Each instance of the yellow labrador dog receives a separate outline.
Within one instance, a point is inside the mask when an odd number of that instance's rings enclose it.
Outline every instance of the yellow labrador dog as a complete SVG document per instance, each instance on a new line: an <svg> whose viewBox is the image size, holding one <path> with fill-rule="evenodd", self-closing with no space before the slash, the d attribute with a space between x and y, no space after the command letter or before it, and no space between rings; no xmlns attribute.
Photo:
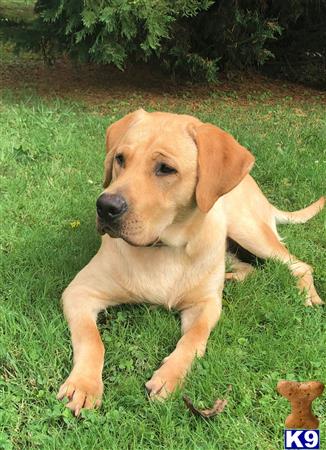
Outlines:
<svg viewBox="0 0 326 450"><path fill-rule="evenodd" d="M150 397L163 398L173 391L185 376L195 356L204 354L208 338L221 313L221 299L225 275L226 236L260 258L275 258L285 263L297 279L299 288L305 292L307 305L322 303L314 287L311 267L290 254L281 242L275 224L288 222L297 223L304 222L317 213L324 205L324 197L303 210L295 212L280 211L269 203L249 173L254 163L254 157L231 136L217 127L190 116L139 110L126 116L107 129L104 190L97 201L97 228L103 236L101 246L97 254L69 285L63 295L64 312L70 327L74 354L74 366L68 378L60 388L58 398L69 398L67 405L77 416L82 408L92 408L100 404L103 390L102 375L104 349L96 324L97 314L107 307L125 303L147 302L180 310L182 323L182 336L173 352L168 356L146 384ZM250 271L250 266L235 260L236 272L226 277L241 279Z"/></svg>

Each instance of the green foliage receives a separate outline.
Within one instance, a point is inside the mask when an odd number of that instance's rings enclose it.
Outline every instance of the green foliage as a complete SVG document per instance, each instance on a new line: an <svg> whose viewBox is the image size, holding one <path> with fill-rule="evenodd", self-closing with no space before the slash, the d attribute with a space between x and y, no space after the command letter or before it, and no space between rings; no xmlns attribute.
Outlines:
<svg viewBox="0 0 326 450"><path fill-rule="evenodd" d="M139 60L160 59L160 63L173 74L184 75L194 79L213 81L216 77L220 60L231 68L247 67L255 65L262 65L273 54L263 46L268 39L274 39L281 29L275 21L265 19L255 8L251 10L241 9L235 2L205 1L194 0L173 2L169 0L113 0L105 2L98 1L62 0L39 0L35 7L40 19L50 27L53 26L66 43L66 51L82 60L91 60L98 63L111 63L123 70L128 59ZM208 40L209 45L203 48Z"/></svg>
<svg viewBox="0 0 326 450"><path fill-rule="evenodd" d="M242 11L235 9L235 21L236 27L234 31L227 29L225 38L228 50L227 57L228 64L235 67L248 67L256 65L263 65L269 58L273 57L272 52L264 47L266 41L274 39L281 34L281 28L276 21L268 20L264 19L257 11Z"/></svg>
<svg viewBox="0 0 326 450"><path fill-rule="evenodd" d="M266 70L270 73L287 78L292 80L307 83L325 89L326 85L326 0L310 0L309 2L301 0L293 0L289 3L282 0L277 0L273 2L273 8L272 13L279 16L279 24L283 27L284 31L281 37L278 41L271 44L270 49L275 55L275 60L266 66Z"/></svg>
<svg viewBox="0 0 326 450"><path fill-rule="evenodd" d="M270 41L278 38L281 34L282 29L276 20L264 15L255 4L250 9L239 6L244 2L231 1L229 2L216 2L209 14L201 14L196 22L193 39L194 45L199 54L212 58L219 58L221 66L229 70L236 69L240 69L263 65L266 61L274 56L273 53L265 47Z"/></svg>
<svg viewBox="0 0 326 450"><path fill-rule="evenodd" d="M104 1L57 0L53 1L39 0L35 9L41 21L51 28L55 28L65 43L65 50L82 61L89 60L99 63L109 64L111 63L123 70L129 58L147 61L152 57L158 57L162 56L163 42L172 38L172 25L178 20L191 17L208 8L212 2L207 0L203 2L199 0L194 0L190 2L180 0L176 2L165 0L118 0Z"/></svg>
<svg viewBox="0 0 326 450"><path fill-rule="evenodd" d="M321 78L326 61L324 43L326 38L326 0L298 0L265 2L260 0L176 0L37 0L35 8L35 19L27 24L10 19L0 20L6 38L15 41L18 49L22 47L41 51L46 61L52 64L57 54L66 53L82 62L91 61L101 64L112 64L122 70L130 63L138 61L151 62L162 67L174 76L183 76L196 80L215 81L219 70L230 72L241 69L260 68L276 56L276 64L267 64L267 68L281 68L284 74L300 81Z"/></svg>

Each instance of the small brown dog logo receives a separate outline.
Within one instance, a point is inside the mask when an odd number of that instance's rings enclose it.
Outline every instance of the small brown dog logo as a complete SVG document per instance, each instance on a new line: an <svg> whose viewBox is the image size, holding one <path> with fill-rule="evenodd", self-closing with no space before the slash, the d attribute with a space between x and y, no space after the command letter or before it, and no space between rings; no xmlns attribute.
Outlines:
<svg viewBox="0 0 326 450"><path fill-rule="evenodd" d="M317 429L319 425L319 420L314 415L312 411L312 404L313 400L320 396L324 389L324 384L317 381L301 382L281 380L277 385L277 391L291 403L292 410L290 415L286 418L285 425L287 428L296 429Z"/></svg>

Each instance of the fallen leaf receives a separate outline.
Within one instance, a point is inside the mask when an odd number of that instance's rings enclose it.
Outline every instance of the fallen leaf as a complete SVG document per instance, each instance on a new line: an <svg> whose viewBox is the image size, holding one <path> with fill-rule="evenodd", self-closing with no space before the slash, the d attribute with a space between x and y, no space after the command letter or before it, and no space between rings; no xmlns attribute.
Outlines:
<svg viewBox="0 0 326 450"><path fill-rule="evenodd" d="M188 408L193 414L201 417L207 419L211 418L223 412L224 409L228 402L228 400L226 399L217 399L214 404L212 408L204 409L200 409L195 407L192 402L187 396L183 396L183 399L185 403ZM232 386L230 385L227 390L228 391L232 390Z"/></svg>

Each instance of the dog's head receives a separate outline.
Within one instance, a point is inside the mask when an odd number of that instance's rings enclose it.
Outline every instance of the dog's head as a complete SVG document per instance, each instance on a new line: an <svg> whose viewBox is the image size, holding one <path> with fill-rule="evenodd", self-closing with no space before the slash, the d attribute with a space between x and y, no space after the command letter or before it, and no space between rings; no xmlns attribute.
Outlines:
<svg viewBox="0 0 326 450"><path fill-rule="evenodd" d="M205 124L190 116L165 113L148 113L141 109L128 115L116 122L108 128L106 138L106 149L104 190L97 201L97 226L100 233L107 233L112 237L118 237L133 245L140 246L149 246L157 242L164 231L169 225L185 220L189 214L198 208L205 214L210 210L219 197L233 189L253 167L254 158L250 152L244 148L229 134L210 124Z"/></svg>

